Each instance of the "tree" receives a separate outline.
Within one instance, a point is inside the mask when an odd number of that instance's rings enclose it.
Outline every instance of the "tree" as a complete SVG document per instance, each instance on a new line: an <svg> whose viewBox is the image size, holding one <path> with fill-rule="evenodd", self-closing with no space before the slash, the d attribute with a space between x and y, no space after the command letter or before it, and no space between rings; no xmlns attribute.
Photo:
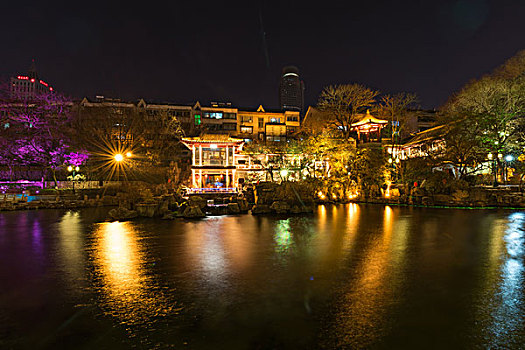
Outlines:
<svg viewBox="0 0 525 350"><path fill-rule="evenodd" d="M72 103L70 99L61 94L50 92L42 92L30 97L13 94L3 88L0 106L3 117L2 139L4 144L0 156L5 164L11 167L15 164L20 165L36 165L41 167L45 173L50 170L56 185L56 171L63 166L67 156L72 152L71 145L72 134L71 122L72 116L71 111Z"/></svg>
<svg viewBox="0 0 525 350"><path fill-rule="evenodd" d="M400 140L400 135L407 125L409 114L409 108L417 103L418 99L416 95L411 93L403 93L405 92L392 95L388 94L381 97L379 108L379 112L383 117L387 117L391 122L392 145L398 144Z"/></svg>
<svg viewBox="0 0 525 350"><path fill-rule="evenodd" d="M104 106L91 107L81 105L76 116L75 124L80 136L79 142L87 147L93 155L92 166L95 177L112 177L115 170L113 155L131 153L132 157L121 163L122 172L118 171L118 175L144 180L150 182L164 182L169 179L178 180L178 175L181 170L176 164L179 154L180 140L183 135L183 131L177 118L167 111L149 111L135 107L127 108L118 103L109 103Z"/></svg>
<svg viewBox="0 0 525 350"><path fill-rule="evenodd" d="M376 101L375 99L379 92L370 89L358 84L345 84L343 85L332 85L325 88L320 95L318 103L318 108L325 113L329 125L341 132L344 139L348 140L351 135L351 125L356 122L360 114L364 113L367 109L373 106Z"/></svg>
<svg viewBox="0 0 525 350"><path fill-rule="evenodd" d="M473 158L489 155L495 164L495 173L503 168L503 157L507 154L519 154L524 144L525 114L525 51L522 51L509 60L491 74L471 82L449 100L442 110L445 117L443 121L458 130L451 130L450 135L457 135L457 145L468 148L458 153L465 153L469 147L478 155ZM453 143L448 139L447 148Z"/></svg>

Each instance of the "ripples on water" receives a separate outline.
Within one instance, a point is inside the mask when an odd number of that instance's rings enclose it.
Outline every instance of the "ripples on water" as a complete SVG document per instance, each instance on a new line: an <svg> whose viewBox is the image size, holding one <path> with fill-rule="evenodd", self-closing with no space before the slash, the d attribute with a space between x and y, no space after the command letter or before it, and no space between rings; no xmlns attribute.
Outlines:
<svg viewBox="0 0 525 350"><path fill-rule="evenodd" d="M181 348L361 348L365 347L434 348L470 347L519 348L524 342L525 303L524 286L525 212L512 212L424 209L350 204L343 206L319 206L314 217L269 218L246 216L211 217L201 221L169 221L145 220L133 222L94 223L106 214L97 210L0 213L0 348L79 348Z"/></svg>

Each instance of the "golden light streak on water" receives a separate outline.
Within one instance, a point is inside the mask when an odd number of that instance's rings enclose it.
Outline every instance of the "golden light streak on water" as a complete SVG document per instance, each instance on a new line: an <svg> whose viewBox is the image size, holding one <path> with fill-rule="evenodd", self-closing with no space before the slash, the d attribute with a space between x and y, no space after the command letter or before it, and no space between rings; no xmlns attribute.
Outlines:
<svg viewBox="0 0 525 350"><path fill-rule="evenodd" d="M101 286L100 291L102 295L104 311L117 318L124 324L137 324L148 323L152 318L166 315L177 310L174 305L166 300L161 289L154 284L154 276L146 271L146 265L150 264L137 238L137 233L132 223L128 222L101 223L95 232L94 261L98 275L101 279Z"/></svg>

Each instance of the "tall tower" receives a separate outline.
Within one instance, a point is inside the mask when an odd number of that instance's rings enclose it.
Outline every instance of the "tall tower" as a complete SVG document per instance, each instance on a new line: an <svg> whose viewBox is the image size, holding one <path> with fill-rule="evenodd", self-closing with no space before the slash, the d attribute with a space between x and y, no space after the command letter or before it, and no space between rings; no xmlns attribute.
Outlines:
<svg viewBox="0 0 525 350"><path fill-rule="evenodd" d="M299 71L297 67L293 66L288 66L283 68L279 88L279 102L281 109L286 110L290 110L302 112L304 104L304 85L299 76Z"/></svg>

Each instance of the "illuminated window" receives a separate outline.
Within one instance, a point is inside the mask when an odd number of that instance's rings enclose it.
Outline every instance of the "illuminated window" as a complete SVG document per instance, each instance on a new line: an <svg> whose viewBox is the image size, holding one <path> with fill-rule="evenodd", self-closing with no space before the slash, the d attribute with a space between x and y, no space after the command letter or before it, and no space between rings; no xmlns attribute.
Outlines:
<svg viewBox="0 0 525 350"><path fill-rule="evenodd" d="M197 114L194 116L195 120L195 125L201 125L201 115Z"/></svg>
<svg viewBox="0 0 525 350"><path fill-rule="evenodd" d="M240 131L242 133L249 133L249 134L253 133L253 127L251 126L241 126Z"/></svg>

